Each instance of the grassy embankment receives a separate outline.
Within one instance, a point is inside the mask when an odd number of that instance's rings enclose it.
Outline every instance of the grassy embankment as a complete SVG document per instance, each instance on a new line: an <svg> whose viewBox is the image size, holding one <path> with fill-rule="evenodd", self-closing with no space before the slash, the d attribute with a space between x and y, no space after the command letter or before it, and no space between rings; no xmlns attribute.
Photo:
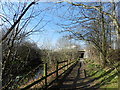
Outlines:
<svg viewBox="0 0 120 90"><path fill-rule="evenodd" d="M118 74L116 69L108 67L104 68L102 68L99 64L92 62L94 61L89 60L89 62L87 59L86 71L87 75L91 81L93 89L94 88L104 88L105 90L109 89L118 88L118 80L117 82L118 78L117 74Z"/></svg>

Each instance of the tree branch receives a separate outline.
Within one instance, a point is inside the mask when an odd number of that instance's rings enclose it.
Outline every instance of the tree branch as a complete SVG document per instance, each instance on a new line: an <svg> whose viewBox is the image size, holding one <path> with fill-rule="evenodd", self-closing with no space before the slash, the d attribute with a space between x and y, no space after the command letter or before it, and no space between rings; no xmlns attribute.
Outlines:
<svg viewBox="0 0 120 90"><path fill-rule="evenodd" d="M17 19L14 23L6 33L2 38L0 41L0 44L3 40L7 39L6 38L15 27L20 21L21 19L25 14L31 6L35 4L35 2L31 2L24 11L19 17L18 20Z"/></svg>

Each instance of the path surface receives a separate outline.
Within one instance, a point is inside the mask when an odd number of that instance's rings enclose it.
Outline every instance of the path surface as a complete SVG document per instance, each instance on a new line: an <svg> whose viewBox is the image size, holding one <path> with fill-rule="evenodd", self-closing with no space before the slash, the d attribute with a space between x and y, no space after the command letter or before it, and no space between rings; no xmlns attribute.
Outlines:
<svg viewBox="0 0 120 90"><path fill-rule="evenodd" d="M84 62L80 62L80 60L73 69L69 71L69 73L65 76L64 76L58 80L58 82L53 84L49 89L53 89L66 90L66 89L69 90L75 90L76 89L81 90L85 90L89 88L90 89L91 84L90 86L91 82L85 82L89 80L88 79L86 76L85 69L84 65L85 66Z"/></svg>

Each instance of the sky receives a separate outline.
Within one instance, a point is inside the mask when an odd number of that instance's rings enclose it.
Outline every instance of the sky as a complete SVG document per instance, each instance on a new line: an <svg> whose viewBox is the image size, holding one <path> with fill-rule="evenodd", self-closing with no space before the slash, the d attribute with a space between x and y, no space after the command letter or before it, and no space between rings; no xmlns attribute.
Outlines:
<svg viewBox="0 0 120 90"><path fill-rule="evenodd" d="M58 39L64 35L64 33L60 33L58 32L62 30L62 28L58 25L55 24L63 22L62 21L55 13L53 9L51 12L51 10L46 11L48 12L44 11L46 12L44 16L44 21L46 21L42 23L44 23L48 22L45 26L43 29L42 27L43 31L44 32L38 33L36 36L36 34L29 37L34 41L37 42L38 46L43 46L43 44L48 44L48 41L53 47L55 45ZM43 3L39 3L39 4L41 8L44 8L51 7L49 8L54 7L51 5L55 5L53 4L50 5L50 2L49 4L45 3L41 2ZM36 20L35 22L37 22Z"/></svg>
<svg viewBox="0 0 120 90"><path fill-rule="evenodd" d="M55 48L57 41L63 36L69 34L67 33L59 33L59 31L64 30L60 25L56 25L59 24L67 24L72 23L68 20L66 19L68 18L64 18L62 17L69 16L71 11L68 10L68 9L70 6L71 5L66 3L60 4L56 4L53 2L39 2L37 6L36 8L35 6L35 10L37 14L37 11L44 10L40 15L33 20L32 21L28 27L27 26L28 30L33 27L34 27L37 22L42 19L42 22L41 22L39 27L36 29L41 28L42 32L38 33L35 33L29 36L30 37L26 38L32 42L35 42L38 46L38 47L42 48L40 47L45 47L43 48L48 47ZM76 43L84 46L85 43L82 41L72 41ZM29 15L29 11L26 15L26 16ZM77 11L74 11L74 13L77 13ZM45 26L42 28L40 27ZM64 6L61 5L65 4L64 5ZM7 10L6 12L8 13ZM60 7L61 6L63 7Z"/></svg>
<svg viewBox="0 0 120 90"><path fill-rule="evenodd" d="M51 2L62 1L66 1L79 2L99 2L100 0L39 0L39 2ZM112 1L117 2L120 0L101 0L103 2L110 2L108 1L114 2ZM16 2L16 0L9 0L8 1L15 2ZM25 0L27 1L34 1L32 0ZM20 0L22 3L24 0ZM7 0L1 0L2 1L7 1Z"/></svg>
<svg viewBox="0 0 120 90"><path fill-rule="evenodd" d="M56 7L56 3L55 5L53 2L40 2L36 5L35 6L37 7L34 7L35 14L37 14L41 11L40 15L36 17L33 19L32 20L27 27L27 30L31 30L39 21L40 20L42 20L39 25L36 29L39 29L43 32L39 32L31 34L29 37L27 37L28 40L37 44L39 48L40 47L42 46L46 47L45 44L49 44L49 47L51 44L51 47L54 47L58 39L64 35L64 33L59 33L57 32L62 30L63 29L59 26L55 24L63 22L60 18L58 18ZM9 7L8 8L6 4L7 3L3 2L6 6L3 7L5 8L3 8L5 12L2 11L2 6L0 6L1 10L0 8L0 13L4 15L4 12L7 16L5 17L8 17L10 22L13 24L13 17L14 17L13 13L16 13L18 11L16 7L18 7L19 3L18 5L18 2L11 2L15 5L11 5L11 7L8 3ZM29 16L32 10L32 7L24 16L23 18L25 18ZM65 8L63 9L62 7L61 12L59 12L59 15L64 13L65 10L66 12ZM10 27L8 23L6 24L9 28ZM41 28L42 27L44 28Z"/></svg>
<svg viewBox="0 0 120 90"><path fill-rule="evenodd" d="M63 7L56 10L56 6L57 8L56 4L50 3L42 3L44 2L41 3L40 1L39 6L42 8L40 9L49 7L51 8L53 8L47 11L45 11L46 13L44 15L44 21L46 21L42 23L49 22L44 26L46 27L42 28L44 31L40 33L36 34L36 33L30 36L29 38L30 40L36 42L34 43L38 43L37 44L41 49L41 47L44 48L50 47L51 48L56 48L57 41L63 36L69 34L67 33L58 33L62 30L65 30L60 26L56 24L69 24L70 22L60 17L61 16L66 15L64 14L68 14L67 12L67 8L69 8L69 5ZM79 41L73 41L78 44L79 44ZM36 20L34 23L37 22Z"/></svg>

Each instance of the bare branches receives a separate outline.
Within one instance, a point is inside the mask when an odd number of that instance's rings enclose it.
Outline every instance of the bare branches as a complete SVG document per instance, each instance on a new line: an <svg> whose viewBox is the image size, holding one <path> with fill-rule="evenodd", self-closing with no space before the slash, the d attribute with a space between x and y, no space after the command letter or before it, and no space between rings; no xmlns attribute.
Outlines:
<svg viewBox="0 0 120 90"><path fill-rule="evenodd" d="M120 28L119 30L120 26L116 17L113 15L104 11L101 11L102 14L103 12L103 14L108 16L112 19L114 24L115 24L117 29L117 33L120 34ZM94 9L100 12L100 7L102 6L90 6L79 3L75 3L67 1L66 2L73 5L74 6L82 6L83 8L90 9Z"/></svg>
<svg viewBox="0 0 120 90"><path fill-rule="evenodd" d="M118 43L120 43L120 26L116 17L115 13L113 13L109 10L111 10L110 8L112 8L114 9L113 11L115 12L115 3L111 5L111 3L105 3L99 2L96 4L92 4L75 2L65 1L69 4L73 6L77 10L78 6L80 9L78 10L82 11L78 14L73 14L73 16L72 17L68 16L67 20L70 22L66 24L61 24L64 29L65 29L64 31L72 33L68 35L68 37L79 40L84 40L88 42L92 43L92 45L94 45L99 52L104 60L102 61L105 61L108 51L109 52L108 50L112 48L112 44L110 45L109 45L111 41L114 36L113 33L116 32L116 36L118 41ZM115 27L114 29L112 25L111 26L111 22L113 22ZM109 4L109 8L108 9L107 7ZM66 21L66 17L64 17L65 19ZM118 45L119 48L119 44ZM71 11L72 13L72 10Z"/></svg>
<svg viewBox="0 0 120 90"><path fill-rule="evenodd" d="M19 17L9 29L6 33L2 38L0 41L0 44L3 40L7 39L6 38L9 34L15 27L20 21L21 19L25 14L31 6L35 4L35 2L31 2L26 8L23 12Z"/></svg>

